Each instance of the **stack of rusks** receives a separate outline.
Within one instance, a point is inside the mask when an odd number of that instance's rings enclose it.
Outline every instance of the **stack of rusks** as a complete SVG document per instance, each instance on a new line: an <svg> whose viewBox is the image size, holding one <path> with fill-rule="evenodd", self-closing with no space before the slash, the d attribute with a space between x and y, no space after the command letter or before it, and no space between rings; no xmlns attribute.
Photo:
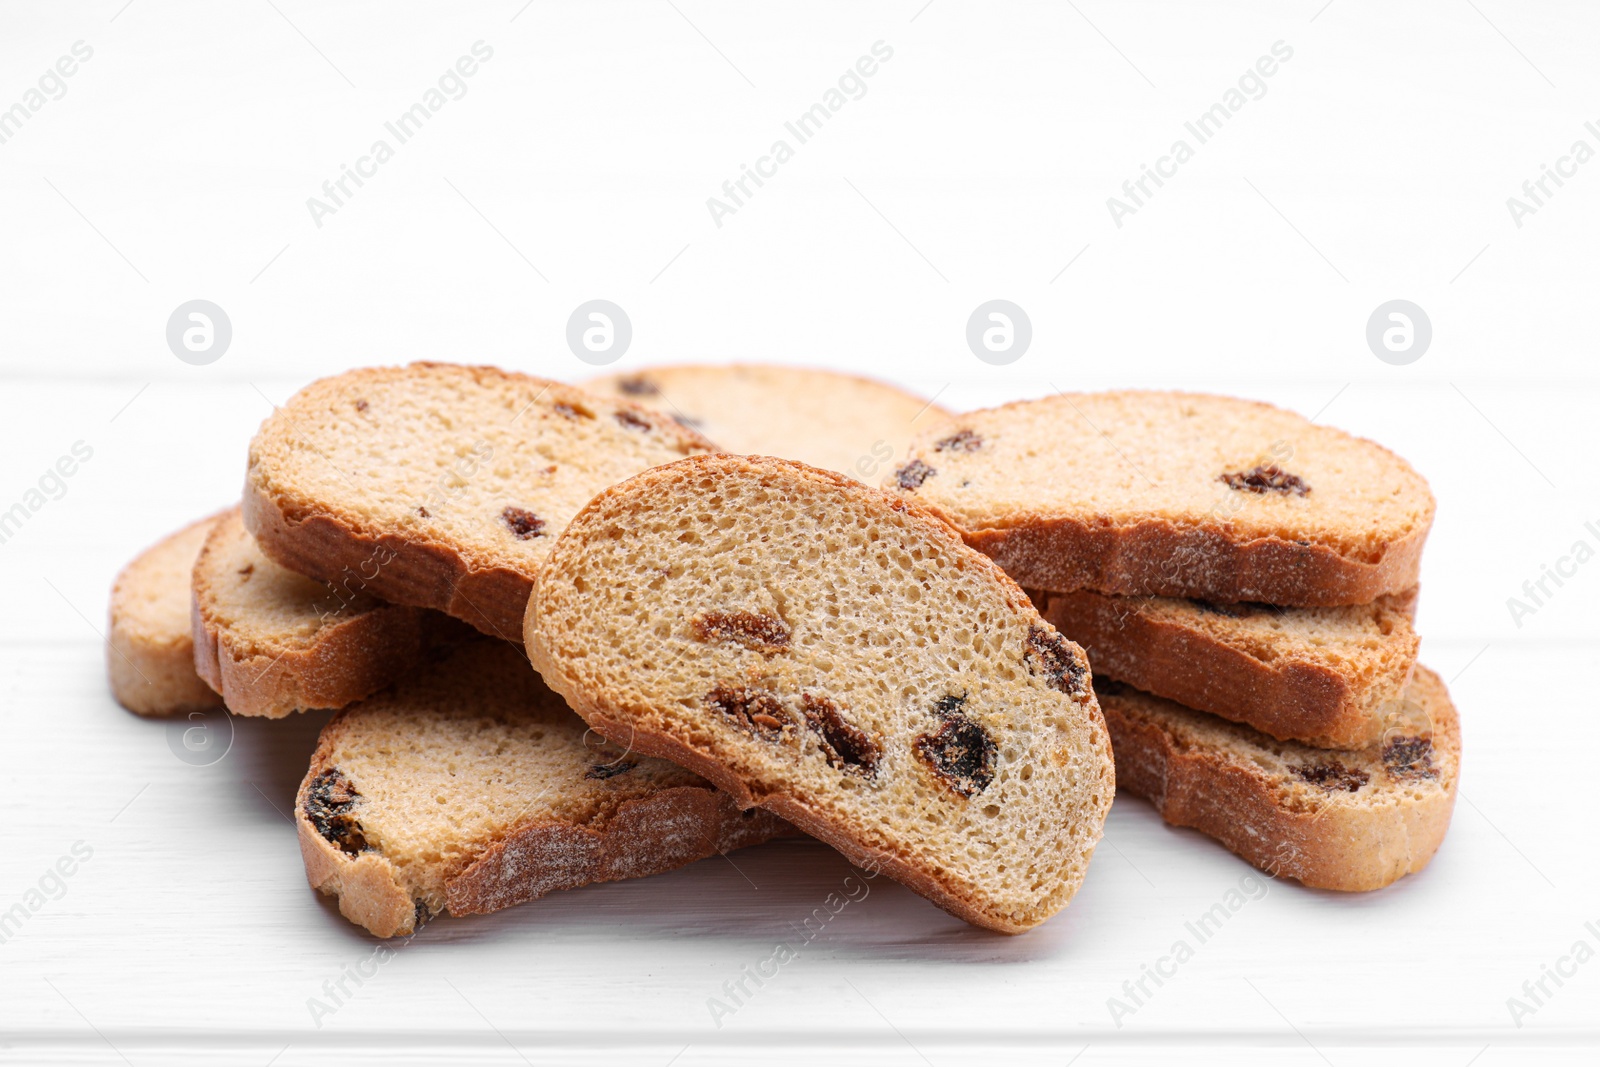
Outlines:
<svg viewBox="0 0 1600 1067"><path fill-rule="evenodd" d="M809 834L967 921L999 932L1024 932L1064 908L1081 883L1118 785L1270 873L1322 889L1373 890L1424 867L1442 840L1453 808L1460 756L1457 718L1441 679L1418 664L1413 619L1419 558L1435 507L1425 480L1386 449L1262 403L1161 391L1067 394L957 415L882 383L822 371L750 366L682 366L604 377L579 387L486 367L420 364L354 371L310 384L265 421L251 444L240 503L181 529L128 564L111 593L108 665L114 695L137 714L283 717L308 709L336 709L311 756L294 810L308 880L379 937L410 934L432 917L487 912L588 883L648 876L783 835Z"/></svg>

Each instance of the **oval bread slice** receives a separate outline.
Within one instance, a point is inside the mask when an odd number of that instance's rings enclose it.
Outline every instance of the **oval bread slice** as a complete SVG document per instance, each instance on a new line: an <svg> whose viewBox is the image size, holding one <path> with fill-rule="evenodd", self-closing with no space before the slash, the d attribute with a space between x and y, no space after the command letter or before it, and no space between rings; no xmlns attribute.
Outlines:
<svg viewBox="0 0 1600 1067"><path fill-rule="evenodd" d="M759 805L828 842L855 862L884 871L968 922L1013 934L1033 927L1064 907L1081 882L1115 790L1110 748L1084 654L1041 619L1019 587L932 515L839 475L780 459L710 454L657 468L601 493L558 538L530 599L525 638L533 665L591 726L616 743L669 759L704 775L746 805Z"/></svg>
<svg viewBox="0 0 1600 1067"><path fill-rule="evenodd" d="M166 716L211 710L222 706L222 699L197 675L190 617L190 578L196 559L219 516L213 515L184 527L142 552L119 573L110 596L106 654L109 682L113 695L124 708L146 716Z"/></svg>
<svg viewBox="0 0 1600 1067"><path fill-rule="evenodd" d="M292 570L396 603L442 610L493 636L518 642L531 578L562 527L596 492L639 471L712 448L706 439L647 408L586 393L569 385L486 367L418 363L407 366L357 370L312 383L266 419L251 445L243 505L244 522L267 555Z"/></svg>
<svg viewBox="0 0 1600 1067"><path fill-rule="evenodd" d="M1119 785L1154 804L1168 824L1197 828L1262 870L1317 888L1346 891L1372 891L1425 868L1441 843L1451 819L1459 776L1461 748L1459 720L1444 683L1435 673L1419 665L1406 696L1410 721L1391 730L1382 741L1362 749L1330 750L1278 741L1256 731L1114 683L1101 683L1101 701L1115 747Z"/></svg>
<svg viewBox="0 0 1600 1067"><path fill-rule="evenodd" d="M324 729L297 798L295 820L310 885L338 898L341 913L381 938L408 934L432 916L486 913L570 887L666 872L699 859L793 832L784 822L764 812L744 811L704 780L676 766L603 744L538 678L515 645L474 637L425 664L390 688L337 714Z"/></svg>
<svg viewBox="0 0 1600 1067"><path fill-rule="evenodd" d="M721 450L735 453L780 456L844 474L873 485L904 453L915 432L948 419L951 414L928 400L874 379L822 369L768 365L670 365L599 377L583 384L585 388L610 396L636 401L667 413L716 442Z"/></svg>
<svg viewBox="0 0 1600 1067"><path fill-rule="evenodd" d="M348 591L285 569L262 553L234 508L215 523L193 568L194 668L222 696L229 710L238 715L278 718L308 708L341 708L384 687L415 663L424 643L424 610L384 603L364 590Z"/></svg>
<svg viewBox="0 0 1600 1067"><path fill-rule="evenodd" d="M1012 578L1031 589L1263 602L1286 606L1334 606L1364 603L1417 586L1420 555L1436 509L1428 484L1409 464L1380 446L1264 403L1200 394L1130 391L1052 396L969 413L918 435L905 462L886 478L883 487L931 509L961 530L969 543L995 558Z"/></svg>

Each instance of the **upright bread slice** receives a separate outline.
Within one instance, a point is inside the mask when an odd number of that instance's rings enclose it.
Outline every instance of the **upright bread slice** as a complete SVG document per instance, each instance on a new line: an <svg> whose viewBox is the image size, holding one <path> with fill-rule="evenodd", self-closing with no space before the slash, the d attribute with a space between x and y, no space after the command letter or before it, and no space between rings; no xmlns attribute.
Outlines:
<svg viewBox="0 0 1600 1067"><path fill-rule="evenodd" d="M1267 404L1200 394L1131 391L1061 395L974 412L917 435L907 462L887 477L885 487L936 511L1027 588L1314 606L1358 605L1416 586L1421 550L1435 511L1428 483L1403 460L1375 444Z"/></svg>
<svg viewBox="0 0 1600 1067"><path fill-rule="evenodd" d="M1004 932L1025 931L1064 907L1081 882L1115 790L1110 750L1083 653L1044 622L1018 587L941 523L921 510L839 475L780 459L710 454L648 471L602 493L567 526L535 583L524 634L531 660L547 681L603 736L702 773L745 805L760 805L836 847L853 861L881 869L963 919Z"/></svg>
<svg viewBox="0 0 1600 1067"><path fill-rule="evenodd" d="M266 420L252 443L243 503L244 522L265 553L289 569L343 586L351 582L389 602L443 610L492 635L518 642L530 580L562 527L596 492L639 471L713 447L702 437L649 409L589 394L570 386L487 367L418 363L407 366L357 370L312 383Z"/></svg>
<svg viewBox="0 0 1600 1067"><path fill-rule="evenodd" d="M236 507L215 523L193 568L193 667L235 714L276 718L310 708L341 708L384 687L415 663L424 643L424 610L383 603L354 583L344 589L295 573L267 558L246 529Z"/></svg>
<svg viewBox="0 0 1600 1067"><path fill-rule="evenodd" d="M109 681L113 695L122 706L141 715L162 716L210 710L223 706L220 697L196 674L189 608L190 573L217 515L190 524L142 552L122 570L115 581L110 597L106 655Z"/></svg>
<svg viewBox="0 0 1600 1067"><path fill-rule="evenodd" d="M324 729L297 799L295 820L310 885L338 898L341 913L381 938L411 933L430 916L484 913L583 884L651 875L791 831L766 812L745 812L702 779L673 765L602 743L540 680L514 645L474 637L379 694L339 713Z"/></svg>
<svg viewBox="0 0 1600 1067"><path fill-rule="evenodd" d="M1087 591L1034 594L1036 606L1050 623L1085 649L1096 676L1124 682L1147 692L1254 727L1274 737L1330 748L1362 748L1379 742L1388 731L1401 726L1402 694L1410 683L1420 640L1412 625L1414 590L1365 605L1327 608L1281 608L1254 603L1231 604L1170 598L1114 597Z"/></svg>
<svg viewBox="0 0 1600 1067"><path fill-rule="evenodd" d="M1168 823L1199 829L1263 870L1318 888L1348 891L1374 890L1425 867L1445 837L1456 797L1460 760L1460 723L1445 686L1436 673L1419 666L1407 695L1414 721L1365 749L1333 751L1273 740L1261 733L1113 683L1101 682L1100 697L1115 749L1119 785L1154 804Z"/></svg>
<svg viewBox="0 0 1600 1067"><path fill-rule="evenodd" d="M665 412L713 440L725 451L789 458L876 484L877 477L902 456L916 431L948 420L951 414L930 401L869 378L820 369L767 365L671 365L592 379L584 387L608 396L635 400Z"/></svg>

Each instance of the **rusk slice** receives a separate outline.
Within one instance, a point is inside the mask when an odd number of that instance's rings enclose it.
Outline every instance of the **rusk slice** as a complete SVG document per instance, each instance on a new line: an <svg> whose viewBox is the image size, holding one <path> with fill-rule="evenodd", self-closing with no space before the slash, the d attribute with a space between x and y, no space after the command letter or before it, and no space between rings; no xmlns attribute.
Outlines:
<svg viewBox="0 0 1600 1067"><path fill-rule="evenodd" d="M584 387L609 396L634 400L665 412L716 442L723 451L789 458L875 484L881 474L903 456L915 432L948 419L951 413L922 398L873 379L821 369L765 365L672 365L606 376L587 382Z"/></svg>
<svg viewBox="0 0 1600 1067"><path fill-rule="evenodd" d="M107 671L113 695L122 706L141 715L166 716L221 708L222 701L196 673L190 618L190 573L217 515L190 524L139 554L117 577L110 596L107 642Z"/></svg>
<svg viewBox="0 0 1600 1067"><path fill-rule="evenodd" d="M1116 597L1090 592L1033 594L1044 618L1086 650L1096 677L1114 679L1189 707L1241 722L1276 737L1328 748L1359 748L1380 742L1387 731L1403 727L1404 695L1415 665L1420 640L1412 625L1414 590L1365 605L1329 608L1281 608L1255 603L1231 604L1168 598Z"/></svg>
<svg viewBox="0 0 1600 1067"><path fill-rule="evenodd" d="M917 435L908 460L888 477L884 487L935 510L1026 588L1313 606L1359 605L1416 586L1420 555L1435 509L1426 481L1404 461L1380 446L1263 403L1197 394L1132 391L1060 395L974 412Z"/></svg>
<svg viewBox="0 0 1600 1067"><path fill-rule="evenodd" d="M766 812L741 812L733 800L687 770L601 742L538 678L515 645L474 637L375 696L341 712L325 727L296 801L296 822L310 885L337 898L342 914L381 938L409 934L430 916L485 913L583 884L651 875L793 831Z"/></svg>
<svg viewBox="0 0 1600 1067"><path fill-rule="evenodd" d="M419 608L386 604L362 589L342 589L283 568L263 554L234 508L215 523L193 569L194 668L235 714L276 718L310 708L339 709L382 688L415 664L424 642L425 612Z"/></svg>
<svg viewBox="0 0 1600 1067"><path fill-rule="evenodd" d="M1271 875L1294 878L1311 887L1347 891L1376 890L1426 866L1446 834L1456 795L1460 761L1460 723L1445 686L1436 673L1419 666L1407 695L1414 721L1363 750L1330 750L1277 741L1258 732L1110 682L1100 683L1100 699L1115 747L1118 784L1153 803L1168 823L1199 829Z"/></svg>
<svg viewBox="0 0 1600 1067"><path fill-rule="evenodd" d="M532 576L565 523L598 491L644 469L712 447L702 437L651 410L587 393L570 386L487 367L418 363L407 366L356 370L308 385L265 421L252 443L243 503L244 522L268 556L295 571L396 603L443 610L492 635L518 642Z"/></svg>
<svg viewBox="0 0 1600 1067"><path fill-rule="evenodd" d="M1083 653L1042 620L1019 588L932 515L842 476L776 458L710 454L649 471L602 493L573 520L556 544L530 598L525 638L531 660L547 681L604 737L700 772L746 805L761 805L837 848L854 862L884 871L963 919L1004 932L1026 931L1065 906L1082 879L1115 790L1110 750Z"/></svg>

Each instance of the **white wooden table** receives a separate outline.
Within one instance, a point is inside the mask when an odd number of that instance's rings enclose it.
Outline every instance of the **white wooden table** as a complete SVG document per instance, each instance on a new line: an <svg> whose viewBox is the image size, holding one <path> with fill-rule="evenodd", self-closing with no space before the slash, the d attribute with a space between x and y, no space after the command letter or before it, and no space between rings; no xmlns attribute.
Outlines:
<svg viewBox="0 0 1600 1067"><path fill-rule="evenodd" d="M1518 229L1504 201L1583 136L1600 91L1592 50L1600 14L1580 4L1296 5L890 5L756 10L707 3L579 5L233 5L114 0L0 13L0 108L83 38L96 52L1 148L0 512L18 502L80 440L94 452L0 547L0 914L43 884L43 904L0 943L0 1062L153 1064L991 1062L1593 1063L1600 1047L1600 961L1585 962L1519 1021L1507 1004L1582 941L1600 951L1600 864L1594 818L1600 563L1583 563L1518 626L1506 604L1581 539L1600 549L1593 316L1600 165L1581 169ZM1187 387L1266 398L1390 445L1430 478L1440 506L1422 577L1423 659L1451 681L1466 736L1461 800L1446 843L1428 870L1377 893L1346 897L1265 880L1204 836L1165 827L1141 801L1119 796L1084 888L1061 916L1017 939L978 932L881 879L725 1018L708 1008L841 885L850 868L821 845L779 842L646 881L586 888L491 916L436 921L389 956L306 886L287 811L323 716L239 723L227 757L201 768L173 756L167 726L122 713L105 691L100 636L110 579L135 550L236 495L254 425L305 380L361 363L427 358L486 360L565 378L587 373L561 339L571 309L597 295L627 307L636 333L625 367L672 359L766 358L866 370L967 408L1061 388ZM480 38L496 51L468 87L319 230L304 203ZM703 202L881 38L896 57L719 230ZM1104 203L1280 38L1296 57L1119 230ZM998 295L1029 309L1035 348L1008 368L980 364L962 339L970 309ZM172 308L197 296L222 304L234 324L231 350L209 367L180 364L162 337ZM1399 296L1428 309L1434 346L1409 367L1379 363L1362 336L1371 309ZM1184 937L1195 954L1128 1014L1107 1005ZM1202 945L1185 927L1244 881L1262 888ZM355 968L376 971L326 1013L307 1004ZM75 847L93 853L58 884L48 873Z"/></svg>

